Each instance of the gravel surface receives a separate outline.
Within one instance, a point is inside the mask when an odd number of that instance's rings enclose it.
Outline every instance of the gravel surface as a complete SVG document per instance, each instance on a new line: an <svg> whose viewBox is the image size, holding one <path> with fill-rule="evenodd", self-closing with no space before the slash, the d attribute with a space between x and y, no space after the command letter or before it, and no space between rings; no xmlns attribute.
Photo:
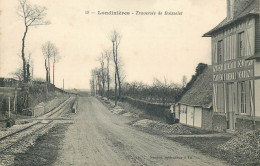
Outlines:
<svg viewBox="0 0 260 166"><path fill-rule="evenodd" d="M163 137L142 132L129 125L129 117L120 116L111 112L101 103L96 98L90 97L80 97L78 110L75 116L75 123L70 125L65 134L61 149L59 151L57 160L54 165L113 165L174 165L225 165L225 163L214 158L203 155L200 153Z"/></svg>
<svg viewBox="0 0 260 166"><path fill-rule="evenodd" d="M37 122L32 122L34 123L29 123L25 124L15 125L9 128L5 128L0 130L0 138L4 137L5 136L18 131L31 125Z"/></svg>
<svg viewBox="0 0 260 166"><path fill-rule="evenodd" d="M230 154L232 157L233 162L239 164L247 164L249 165L251 163L260 165L260 130L253 130L255 131L250 131L245 133L241 135L239 135L231 139L225 143L217 147L218 149L219 150L227 154Z"/></svg>
<svg viewBox="0 0 260 166"><path fill-rule="evenodd" d="M168 124L158 121L146 119L142 119L142 120L137 121L134 123L132 125L146 131L150 133L154 133L161 134L169 136L170 135L185 135L204 134L209 134L213 133L212 131L208 131L196 128L189 127L179 123L177 124L171 124L173 125Z"/></svg>

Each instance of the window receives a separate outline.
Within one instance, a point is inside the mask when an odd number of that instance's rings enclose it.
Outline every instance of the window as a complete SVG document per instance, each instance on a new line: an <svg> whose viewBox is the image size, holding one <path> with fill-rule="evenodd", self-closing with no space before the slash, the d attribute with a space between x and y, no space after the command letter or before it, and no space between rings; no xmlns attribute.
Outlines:
<svg viewBox="0 0 260 166"><path fill-rule="evenodd" d="M245 87L246 89L245 84L245 82L240 82L240 95L241 93L240 100L240 109L242 114L245 114L246 112L246 92Z"/></svg>
<svg viewBox="0 0 260 166"><path fill-rule="evenodd" d="M245 39L244 35L245 36L244 32L242 32L238 34L238 45L239 53L239 57L245 56L245 41L244 37Z"/></svg>
<svg viewBox="0 0 260 166"><path fill-rule="evenodd" d="M223 61L223 51L224 53L223 48L223 40L219 41L218 40L217 49L217 56L218 54L217 58L217 62L220 63Z"/></svg>

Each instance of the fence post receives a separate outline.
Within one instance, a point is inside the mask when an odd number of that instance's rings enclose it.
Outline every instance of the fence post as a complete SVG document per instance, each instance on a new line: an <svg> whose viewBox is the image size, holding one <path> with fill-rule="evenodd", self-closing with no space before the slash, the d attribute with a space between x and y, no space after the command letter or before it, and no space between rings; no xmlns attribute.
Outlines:
<svg viewBox="0 0 260 166"><path fill-rule="evenodd" d="M14 101L14 113L16 113L16 109L17 99L17 88L15 88L15 92Z"/></svg>

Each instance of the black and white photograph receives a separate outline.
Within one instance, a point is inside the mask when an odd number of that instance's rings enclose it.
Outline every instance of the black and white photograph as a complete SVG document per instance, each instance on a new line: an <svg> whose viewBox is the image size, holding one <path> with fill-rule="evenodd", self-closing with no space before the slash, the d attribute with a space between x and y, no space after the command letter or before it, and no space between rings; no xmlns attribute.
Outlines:
<svg viewBox="0 0 260 166"><path fill-rule="evenodd" d="M260 0L73 0L0 0L0 166L223 166L256 166L260 164Z"/></svg>

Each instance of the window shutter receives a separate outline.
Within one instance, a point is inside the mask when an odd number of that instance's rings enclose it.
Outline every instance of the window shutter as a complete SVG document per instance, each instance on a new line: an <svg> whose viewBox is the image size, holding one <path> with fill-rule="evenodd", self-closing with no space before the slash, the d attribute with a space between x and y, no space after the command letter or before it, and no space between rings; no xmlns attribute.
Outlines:
<svg viewBox="0 0 260 166"><path fill-rule="evenodd" d="M246 30L246 34L247 48L247 56L250 56L254 54L255 50L254 45L255 47L255 35L254 35L255 33L254 28L248 28L250 29Z"/></svg>
<svg viewBox="0 0 260 166"><path fill-rule="evenodd" d="M217 112L217 84L213 84L213 106L214 112Z"/></svg>
<svg viewBox="0 0 260 166"><path fill-rule="evenodd" d="M213 60L214 62L212 63L216 64L217 62L217 42L214 43L213 52Z"/></svg>
<svg viewBox="0 0 260 166"><path fill-rule="evenodd" d="M249 81L245 81L245 85L246 97L246 114L249 115L251 114L251 110L250 105L251 101L250 103L250 90L249 85L250 87Z"/></svg>
<svg viewBox="0 0 260 166"><path fill-rule="evenodd" d="M231 52L231 56L233 60L234 58L233 59L234 55L234 50L233 52L234 46L234 40L233 36L234 35L230 36L231 40L231 46L230 44Z"/></svg>
<svg viewBox="0 0 260 166"><path fill-rule="evenodd" d="M253 87L253 80L250 80L249 83L249 87L250 97L249 95L250 101L250 110L251 116L254 116L254 102L253 98L254 94Z"/></svg>
<svg viewBox="0 0 260 166"><path fill-rule="evenodd" d="M237 97L238 95L238 101L237 99L238 102L237 106L238 104L238 111L240 115L241 113L241 85L239 82L237 86L238 86L237 90L238 88L238 93Z"/></svg>
<svg viewBox="0 0 260 166"><path fill-rule="evenodd" d="M236 81L233 85L232 91L233 97L231 98L235 101L231 101L233 102L233 108L235 113L236 111L236 114L239 114L238 107L238 102L237 104L238 98L237 99L238 95L238 90L237 92L238 88L238 85Z"/></svg>
<svg viewBox="0 0 260 166"><path fill-rule="evenodd" d="M226 39L227 38L223 39L223 43L224 47L223 46L224 50L224 61L229 60L229 59L226 49L227 51L226 44Z"/></svg>
<svg viewBox="0 0 260 166"><path fill-rule="evenodd" d="M232 49L231 45L232 41L231 40L231 36L229 36L229 52L230 58L231 56L233 60L234 59L232 55Z"/></svg>
<svg viewBox="0 0 260 166"><path fill-rule="evenodd" d="M234 59L238 56L237 53L238 55L237 48L237 34L234 34L233 36L234 40L233 47L233 54L232 59Z"/></svg>

